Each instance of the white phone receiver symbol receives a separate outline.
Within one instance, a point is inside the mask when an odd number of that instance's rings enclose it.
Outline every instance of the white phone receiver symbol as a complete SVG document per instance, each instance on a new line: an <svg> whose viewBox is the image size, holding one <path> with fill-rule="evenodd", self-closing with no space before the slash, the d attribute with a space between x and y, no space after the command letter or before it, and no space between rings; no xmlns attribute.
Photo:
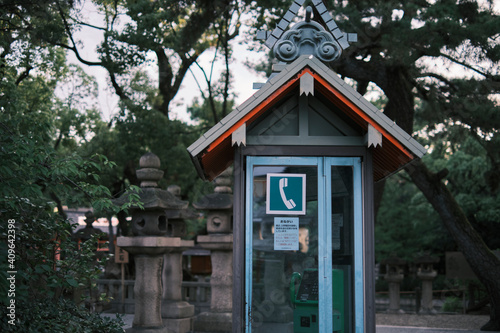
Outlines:
<svg viewBox="0 0 500 333"><path fill-rule="evenodd" d="M286 178L281 178L279 181L279 188L281 197L287 209L291 209L295 207L296 205L293 199L288 200L284 192L284 188L287 187L288 179Z"/></svg>

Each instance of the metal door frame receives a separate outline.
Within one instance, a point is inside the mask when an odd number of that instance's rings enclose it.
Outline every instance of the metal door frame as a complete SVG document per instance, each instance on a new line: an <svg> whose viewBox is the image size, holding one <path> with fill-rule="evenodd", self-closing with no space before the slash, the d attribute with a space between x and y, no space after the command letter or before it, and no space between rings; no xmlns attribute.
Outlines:
<svg viewBox="0 0 500 333"><path fill-rule="evenodd" d="M357 157L289 157L247 156L246 160L245 233L245 331L251 333L252 281L252 258L253 212L252 208L253 190L253 166L287 166L291 165L300 166L316 166L318 174L318 221L327 221L323 223L318 223L318 233L324 237L318 240L318 246L319 276L325 277L319 280L319 292L321 296L319 303L319 311L332 309L332 260L331 225L331 205L327 204L331 201L331 166L353 166L354 218L354 312L354 324L356 333L362 333L364 329L364 295L363 252L363 214L362 181L361 158ZM331 332L333 328L332 316L326 318L319 321L319 332Z"/></svg>

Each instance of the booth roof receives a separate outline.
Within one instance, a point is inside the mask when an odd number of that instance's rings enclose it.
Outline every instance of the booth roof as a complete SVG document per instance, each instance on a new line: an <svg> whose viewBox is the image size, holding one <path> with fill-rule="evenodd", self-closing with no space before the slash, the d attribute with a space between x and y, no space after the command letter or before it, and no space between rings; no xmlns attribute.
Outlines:
<svg viewBox="0 0 500 333"><path fill-rule="evenodd" d="M317 58L305 55L285 67L280 73L269 79L267 83L248 99L240 105L191 145L187 149L200 176L204 179L212 180L233 162L234 154L234 149L231 143L231 134L245 124L248 125L262 115L291 91L299 86L300 77L307 73L314 77L314 89L326 97L359 125L366 130L369 124L382 134L382 147L373 148L374 181L382 179L402 168L416 158L422 157L426 152L425 148L384 114L357 92Z"/></svg>

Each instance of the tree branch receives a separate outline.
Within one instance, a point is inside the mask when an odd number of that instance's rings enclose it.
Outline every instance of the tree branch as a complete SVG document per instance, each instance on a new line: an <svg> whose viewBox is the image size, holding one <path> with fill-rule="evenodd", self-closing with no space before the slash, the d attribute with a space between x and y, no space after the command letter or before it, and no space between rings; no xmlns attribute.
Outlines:
<svg viewBox="0 0 500 333"><path fill-rule="evenodd" d="M440 55L449 60L453 62L462 66L490 79L494 79L494 76L490 74L483 72L478 69L474 68L473 66L454 58L452 56L445 54L441 52Z"/></svg>
<svg viewBox="0 0 500 333"><path fill-rule="evenodd" d="M197 59L199 55L197 51L193 57L185 58L184 59L181 63L181 65L176 75L175 74L175 78L174 82L171 87L171 94L172 98L176 94L180 87L183 79L189 68Z"/></svg>
<svg viewBox="0 0 500 333"><path fill-rule="evenodd" d="M157 57L158 63L158 79L159 91L162 97L162 101L158 108L168 119L169 116L169 104L172 98L175 94L172 90L172 82L173 74L172 69L167 56L163 48L160 46L154 51Z"/></svg>
<svg viewBox="0 0 500 333"><path fill-rule="evenodd" d="M15 83L16 87L17 86L25 79L29 76L29 72L34 68L30 65L28 65L26 69L20 75L17 79Z"/></svg>
<svg viewBox="0 0 500 333"><path fill-rule="evenodd" d="M478 233L473 227L449 190L436 174L432 173L421 160L416 162L405 168L414 183L421 191L439 215L443 223L453 238L458 247L481 282L486 288L489 294L492 304L490 318L490 322L483 326L482 330L492 331L496 330L500 327L498 314L500 314L500 281L497 276L500 276L500 261L488 247Z"/></svg>
<svg viewBox="0 0 500 333"><path fill-rule="evenodd" d="M335 63L334 69L336 70L338 74L351 78L357 81L364 81L373 82L377 84L381 89L385 91L388 85L388 81L385 68L387 67L381 62L372 59L369 63L364 61L354 59L353 57L344 57Z"/></svg>
<svg viewBox="0 0 500 333"><path fill-rule="evenodd" d="M68 218L67 214L64 211L64 209L61 201L57 195L52 191L50 192L50 196L56 203L59 215L65 220L69 219Z"/></svg>
<svg viewBox="0 0 500 333"><path fill-rule="evenodd" d="M106 68L108 71L112 85L115 90L115 92L119 97L121 100L126 101L130 101L130 97L127 95L123 89L118 83L114 72L107 68Z"/></svg>
<svg viewBox="0 0 500 333"><path fill-rule="evenodd" d="M95 29L103 31L107 31L107 28L103 27L99 27L85 22L80 20L75 20L77 23L83 26L85 26Z"/></svg>
<svg viewBox="0 0 500 333"><path fill-rule="evenodd" d="M79 61L84 64L90 66L104 66L104 63L102 62L94 62L88 61L82 58L79 53L78 49L74 46L70 46L66 44L60 43L54 43L54 45L64 48L73 52Z"/></svg>
<svg viewBox="0 0 500 333"><path fill-rule="evenodd" d="M197 85L203 99L206 99L205 95L197 78L191 69L190 67L189 70L189 71L192 75L195 81L196 85Z"/></svg>
<svg viewBox="0 0 500 333"><path fill-rule="evenodd" d="M237 22L234 34L230 35L229 32L230 21L232 16L233 15L226 11L227 15L225 18L226 27L224 30L224 38L223 43L225 63L226 69L225 74L225 78L223 94L223 103L221 113L221 117L224 117L227 113L228 98L229 94L230 80L230 74L229 63L230 59L229 50L229 40L235 37L239 31L239 26ZM239 21L239 14L238 16L238 23Z"/></svg>
<svg viewBox="0 0 500 333"><path fill-rule="evenodd" d="M457 91L458 89L454 83L447 79L443 76L435 73L427 72L428 73L423 73L417 76L417 78L430 77L436 78L437 79L445 83L450 86L453 90Z"/></svg>
<svg viewBox="0 0 500 333"><path fill-rule="evenodd" d="M76 42L75 42L72 34L71 29L62 9L59 3L57 3L59 13L64 25L65 30L73 46L71 46L61 43L55 43L55 45L62 47L69 50L73 51L73 52L79 61L86 65L91 66L101 66L104 64L101 62L91 62L86 60L81 57L77 48L76 47Z"/></svg>
<svg viewBox="0 0 500 333"><path fill-rule="evenodd" d="M215 58L213 62L212 60L212 65L211 69L210 78L207 77L205 70L201 67L197 61L193 63L201 70L203 74L208 87L208 91L209 95L208 98L214 120L214 124L218 122L218 118L216 112L213 94L212 89L211 79L213 70L213 63L215 62Z"/></svg>

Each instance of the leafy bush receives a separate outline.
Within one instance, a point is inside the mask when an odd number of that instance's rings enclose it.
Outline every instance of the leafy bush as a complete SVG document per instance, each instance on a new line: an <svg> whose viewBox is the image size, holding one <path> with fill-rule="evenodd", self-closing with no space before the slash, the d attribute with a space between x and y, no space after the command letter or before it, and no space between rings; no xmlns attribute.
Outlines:
<svg viewBox="0 0 500 333"><path fill-rule="evenodd" d="M447 297L444 303L442 308L442 312L458 312L462 310L462 301L460 298L454 297Z"/></svg>
<svg viewBox="0 0 500 333"><path fill-rule="evenodd" d="M3 75L0 85L0 191L0 277L0 303L4 312L7 305L15 301L15 332L116 332L120 325L111 323L68 301L64 297L70 298L76 290L94 288L94 280L102 273L101 264L95 259L96 239L90 239L78 247L72 236L72 225L63 211L63 204L75 207L93 207L95 213L113 211L116 207L112 204L110 191L100 183L100 174L115 165L102 156L79 154L77 149L63 150L55 138L64 138L73 142L75 148L80 139L72 128L63 136L55 125L67 109L59 108L54 92L59 70L64 67L60 51L41 54L43 64L52 64L54 76L32 75L19 82L17 66L0 61L0 69ZM7 316L2 315L2 332L12 329ZM12 274L15 282L6 280Z"/></svg>
<svg viewBox="0 0 500 333"><path fill-rule="evenodd" d="M8 324L6 316L2 316L2 321L0 325L1 332L8 332L13 331L18 332L41 333L47 332L48 333L70 332L75 333L102 333L100 332L113 333L124 332L122 319L119 316L115 319L100 316L96 313L91 313L83 307L76 305L72 302L61 298L55 301L47 298L30 302L26 301L16 304L16 317L15 326Z"/></svg>

